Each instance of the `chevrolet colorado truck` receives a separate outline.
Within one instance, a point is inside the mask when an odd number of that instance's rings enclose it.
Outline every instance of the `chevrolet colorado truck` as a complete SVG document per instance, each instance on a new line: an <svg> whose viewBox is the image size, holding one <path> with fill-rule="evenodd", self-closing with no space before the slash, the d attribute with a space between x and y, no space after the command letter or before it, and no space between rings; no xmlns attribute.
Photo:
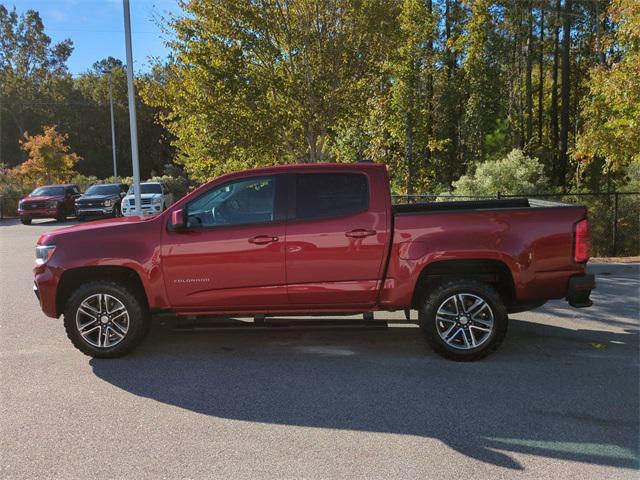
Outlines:
<svg viewBox="0 0 640 480"><path fill-rule="evenodd" d="M72 184L65 184L61 185L52 185L42 186L37 188L27 196L20 200L18 206L18 214L22 224L27 225L31 224L33 218L54 218L59 222L64 222L69 215L75 215L75 200L80 196L80 192L77 186Z"/></svg>
<svg viewBox="0 0 640 480"><path fill-rule="evenodd" d="M228 174L203 185L155 217L127 217L62 228L40 236L36 246L35 290L45 315L56 318L63 314L66 333L76 348L93 357L116 357L127 353L142 341L154 316L210 316L365 315L378 311L420 311L417 320L427 343L442 356L462 362L482 358L496 349L506 336L509 313L535 308L548 300L565 298L574 307L590 307L590 292L595 286L594 276L586 273L591 238L585 207L524 199L393 205L386 167L371 163L348 164L286 165Z"/></svg>

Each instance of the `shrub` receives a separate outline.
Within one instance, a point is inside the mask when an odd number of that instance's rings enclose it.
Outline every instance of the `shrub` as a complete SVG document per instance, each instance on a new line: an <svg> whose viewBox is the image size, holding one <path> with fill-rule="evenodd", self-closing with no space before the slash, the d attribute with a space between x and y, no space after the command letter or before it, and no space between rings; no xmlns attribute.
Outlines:
<svg viewBox="0 0 640 480"><path fill-rule="evenodd" d="M482 196L493 196L498 193L509 194L543 193L549 190L549 182L544 173L544 166L535 158L527 156L520 150L514 149L506 157L496 160L490 160L478 165L474 172L469 172L453 183L455 195Z"/></svg>

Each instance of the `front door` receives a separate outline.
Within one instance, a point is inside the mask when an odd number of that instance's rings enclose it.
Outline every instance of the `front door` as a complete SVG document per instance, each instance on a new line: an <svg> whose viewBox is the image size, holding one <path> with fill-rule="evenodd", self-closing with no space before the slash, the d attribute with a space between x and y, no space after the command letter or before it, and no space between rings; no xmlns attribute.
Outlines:
<svg viewBox="0 0 640 480"><path fill-rule="evenodd" d="M213 187L190 202L184 207L188 228L185 232L165 231L162 248L162 262L166 287L171 304L176 310L193 311L213 311L217 310L238 311L286 305L285 258L285 213L279 205L284 186L280 175L240 178Z"/></svg>
<svg viewBox="0 0 640 480"><path fill-rule="evenodd" d="M383 198L374 200L370 198L369 178L366 173L300 173L295 176L291 190L296 192L290 197L289 221L287 226L286 263L289 302L298 306L322 306L329 309L333 306L369 306L375 304L383 267L383 262L388 239L387 213Z"/></svg>
<svg viewBox="0 0 640 480"><path fill-rule="evenodd" d="M77 187L73 186L74 187L66 187L65 192L64 207L66 214L72 214L75 210L75 200L81 195Z"/></svg>

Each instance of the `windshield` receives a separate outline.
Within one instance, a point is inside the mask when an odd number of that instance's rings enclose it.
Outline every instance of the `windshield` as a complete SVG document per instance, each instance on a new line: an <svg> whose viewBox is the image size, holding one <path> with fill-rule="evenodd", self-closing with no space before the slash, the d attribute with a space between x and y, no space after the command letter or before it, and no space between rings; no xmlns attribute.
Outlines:
<svg viewBox="0 0 640 480"><path fill-rule="evenodd" d="M141 189L141 193L144 194L162 193L161 185L156 183L148 184L143 183L141 184L140 185ZM129 189L127 194L129 195L133 195L134 193L134 189L133 184Z"/></svg>
<svg viewBox="0 0 640 480"><path fill-rule="evenodd" d="M64 187L39 187L34 190L29 196L60 196L64 195Z"/></svg>
<svg viewBox="0 0 640 480"><path fill-rule="evenodd" d="M85 195L114 195L119 193L120 186L116 184L117 185L94 185L90 187L86 190Z"/></svg>

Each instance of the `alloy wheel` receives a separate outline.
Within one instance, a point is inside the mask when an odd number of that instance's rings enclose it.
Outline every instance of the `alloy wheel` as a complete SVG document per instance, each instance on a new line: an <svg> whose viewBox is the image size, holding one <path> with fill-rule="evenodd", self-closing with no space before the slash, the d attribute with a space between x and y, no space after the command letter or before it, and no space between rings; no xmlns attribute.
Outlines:
<svg viewBox="0 0 640 480"><path fill-rule="evenodd" d="M129 327L129 314L123 303L114 296L106 294L93 294L82 301L76 312L76 326L83 339L89 344L98 348L110 348L120 343L126 337Z"/></svg>
<svg viewBox="0 0 640 480"><path fill-rule="evenodd" d="M494 327L494 314L489 304L479 296L469 293L459 293L449 297L441 303L436 313L436 325L439 336L447 345L460 350L467 350L474 349L484 344L490 337Z"/></svg>

